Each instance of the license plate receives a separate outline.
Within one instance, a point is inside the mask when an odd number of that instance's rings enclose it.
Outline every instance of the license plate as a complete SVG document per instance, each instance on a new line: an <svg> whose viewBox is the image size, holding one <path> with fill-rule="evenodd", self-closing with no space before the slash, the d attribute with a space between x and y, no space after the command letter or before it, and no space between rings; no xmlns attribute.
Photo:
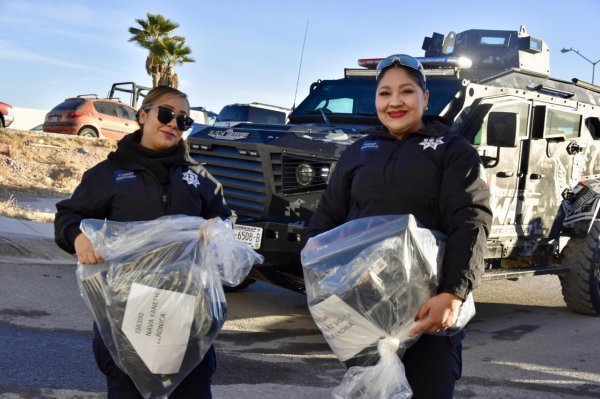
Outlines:
<svg viewBox="0 0 600 399"><path fill-rule="evenodd" d="M235 224L234 227L234 236L236 240L243 242L249 245L253 249L260 249L262 234L263 229L259 227L240 225Z"/></svg>
<svg viewBox="0 0 600 399"><path fill-rule="evenodd" d="M49 119L50 122L57 122L59 120L59 116L50 116Z"/></svg>

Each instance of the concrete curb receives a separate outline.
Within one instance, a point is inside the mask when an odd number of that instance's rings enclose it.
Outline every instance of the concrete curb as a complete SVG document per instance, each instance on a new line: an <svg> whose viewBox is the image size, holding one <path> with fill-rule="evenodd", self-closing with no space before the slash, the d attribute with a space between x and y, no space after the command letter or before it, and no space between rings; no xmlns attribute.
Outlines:
<svg viewBox="0 0 600 399"><path fill-rule="evenodd" d="M76 257L68 254L57 246L53 239L42 236L18 234L12 234L9 236L0 231L0 263L54 264L71 264L76 265Z"/></svg>

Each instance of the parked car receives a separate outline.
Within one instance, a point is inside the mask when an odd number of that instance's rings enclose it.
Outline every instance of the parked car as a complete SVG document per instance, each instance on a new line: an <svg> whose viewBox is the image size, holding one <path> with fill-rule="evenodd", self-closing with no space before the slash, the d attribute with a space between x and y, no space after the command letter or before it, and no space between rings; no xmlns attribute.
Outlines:
<svg viewBox="0 0 600 399"><path fill-rule="evenodd" d="M230 127L242 122L249 122L259 124L285 124L288 116L291 110L288 108L255 102L244 104L237 103L224 106L217 116L214 126L219 126Z"/></svg>
<svg viewBox="0 0 600 399"><path fill-rule="evenodd" d="M190 115L194 122L199 124L208 125L213 125L217 118L217 114L214 112L208 110L201 106L193 106L191 108Z"/></svg>
<svg viewBox="0 0 600 399"><path fill-rule="evenodd" d="M2 102L0 102L0 127L9 127L13 121L14 120L14 116L12 112L12 106L6 103Z"/></svg>
<svg viewBox="0 0 600 399"><path fill-rule="evenodd" d="M101 137L119 139L125 135L133 132L139 128L136 118L136 110L128 105L112 99L101 99L96 95L82 95L66 99L51 110L46 116L42 131L54 133L60 133L90 137Z"/></svg>

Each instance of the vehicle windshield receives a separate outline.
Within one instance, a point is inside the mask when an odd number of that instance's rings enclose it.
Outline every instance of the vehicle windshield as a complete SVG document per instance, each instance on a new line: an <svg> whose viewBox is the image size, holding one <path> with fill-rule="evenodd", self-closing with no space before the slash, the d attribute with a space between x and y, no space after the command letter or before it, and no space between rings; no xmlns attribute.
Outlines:
<svg viewBox="0 0 600 399"><path fill-rule="evenodd" d="M53 108L52 111L71 111L76 110L78 106L79 106L85 102L85 100L81 99L68 99Z"/></svg>
<svg viewBox="0 0 600 399"><path fill-rule="evenodd" d="M244 121L248 120L248 105L225 105L219 113L216 119L217 122Z"/></svg>
<svg viewBox="0 0 600 399"><path fill-rule="evenodd" d="M307 98L299 104L290 116L290 120L306 119L304 117L322 118L321 109L327 116L338 117L376 117L375 102L374 104L376 85L375 78L347 78L336 80L324 81L316 85ZM426 85L430 93L427 115L439 115L446 106L454 97L460 88L460 81L454 78L429 78Z"/></svg>
<svg viewBox="0 0 600 399"><path fill-rule="evenodd" d="M256 106L241 104L232 104L224 107L217 116L216 122L246 122L270 124L285 124L286 120L286 112Z"/></svg>
<svg viewBox="0 0 600 399"><path fill-rule="evenodd" d="M352 115L375 116L374 98L375 92L375 78L358 78L356 79L344 79L323 81L315 86L306 99L299 104L290 116L313 115L320 115L322 110L327 113L339 114L351 116Z"/></svg>

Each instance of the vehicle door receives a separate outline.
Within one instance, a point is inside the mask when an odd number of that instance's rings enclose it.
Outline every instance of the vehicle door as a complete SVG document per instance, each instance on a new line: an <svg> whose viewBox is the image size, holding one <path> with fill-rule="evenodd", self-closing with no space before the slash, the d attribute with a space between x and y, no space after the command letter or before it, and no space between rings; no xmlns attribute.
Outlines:
<svg viewBox="0 0 600 399"><path fill-rule="evenodd" d="M532 138L529 145L529 157L524 177L524 197L537 197L535 218L531 219L525 214L523 223L531 226L531 236L536 237L547 237L558 214L562 200L562 193L567 189L572 189L580 179L583 165L581 151L584 146L580 141L581 134L582 116L574 110L567 107L550 104L536 103L533 115Z"/></svg>
<svg viewBox="0 0 600 399"><path fill-rule="evenodd" d="M123 123L123 133L128 134L133 132L139 129L139 125L137 122L136 113L135 109L122 104L114 104L116 105Z"/></svg>
<svg viewBox="0 0 600 399"><path fill-rule="evenodd" d="M522 233L520 224L521 214L530 212L540 198L533 197L524 197L520 189L520 179L523 174L523 169L526 165L526 154L524 150L529 134L528 124L531 106L529 101L509 96L483 100L478 106L485 115L480 128L470 141L477 150L482 160L486 178L491 194L491 207L493 211L493 223L489 238L497 238L504 242L512 242L516 245L518 238ZM516 140L507 138L506 142L502 143L502 137L496 137L492 140L492 126L488 124L491 113L503 113L516 114ZM504 249L508 249L505 244Z"/></svg>
<svg viewBox="0 0 600 399"><path fill-rule="evenodd" d="M98 101L94 101L93 105L96 112L101 135L108 138L119 139L124 136L124 122L119 115L115 103L111 101L104 101L100 100Z"/></svg>

